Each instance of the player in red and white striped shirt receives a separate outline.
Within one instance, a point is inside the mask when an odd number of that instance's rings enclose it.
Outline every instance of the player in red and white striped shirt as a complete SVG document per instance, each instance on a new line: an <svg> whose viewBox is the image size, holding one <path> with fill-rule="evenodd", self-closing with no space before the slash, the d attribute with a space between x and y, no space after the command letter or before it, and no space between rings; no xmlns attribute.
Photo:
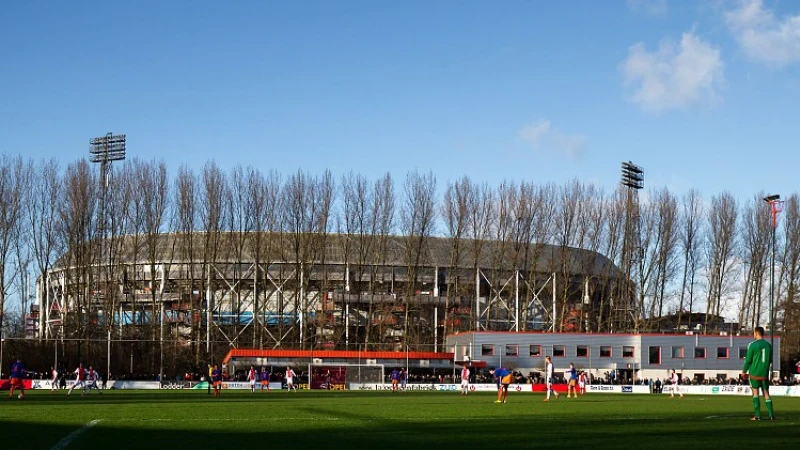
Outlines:
<svg viewBox="0 0 800 450"><path fill-rule="evenodd" d="M470 371L467 366L463 366L461 373L461 395L467 395L469 390L469 381Z"/></svg>
<svg viewBox="0 0 800 450"><path fill-rule="evenodd" d="M248 370L247 380L249 381L250 387L252 393L255 393L256 373L256 371L253 366L251 366L249 372Z"/></svg>
<svg viewBox="0 0 800 450"><path fill-rule="evenodd" d="M82 398L85 394L86 388L85 379L86 381L86 371L81 363L77 369L73 372L77 375L75 383L70 387L66 395L69 396L73 390L77 387L81 387L81 394Z"/></svg>

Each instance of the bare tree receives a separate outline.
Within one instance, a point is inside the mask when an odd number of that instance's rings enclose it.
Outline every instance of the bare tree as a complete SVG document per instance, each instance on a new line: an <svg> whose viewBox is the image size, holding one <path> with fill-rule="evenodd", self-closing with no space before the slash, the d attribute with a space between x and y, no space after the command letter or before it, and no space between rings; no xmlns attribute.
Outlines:
<svg viewBox="0 0 800 450"><path fill-rule="evenodd" d="M667 295L667 287L671 285L674 279L677 268L676 254L679 235L678 224L678 201L667 189L662 189L655 192L654 198L656 219L654 254L653 261L655 265L653 301L650 313L650 317L655 319L656 330L660 330L665 311L665 299Z"/></svg>
<svg viewBox="0 0 800 450"><path fill-rule="evenodd" d="M202 262L202 271L204 279L203 285L206 289L204 296L206 303L206 325L207 351L210 351L209 345L213 340L212 333L217 327L213 312L216 306L216 294L214 290L216 286L215 266L217 262L221 246L223 226L226 214L225 194L227 182L225 175L215 162L205 164L203 171L201 192L199 196L200 202L200 220L205 232Z"/></svg>
<svg viewBox="0 0 800 450"><path fill-rule="evenodd" d="M353 296L350 292L355 292L357 296L357 305L361 306L363 289L361 285L367 271L372 241L371 228L370 224L374 219L370 217L373 192L364 176L350 172L342 178L341 186L342 192L339 232L339 240L344 267L343 310L339 314L343 322L344 342L349 345L350 311L350 301ZM365 331L364 342L369 343L369 333ZM370 297L370 305L373 305L374 291ZM372 316L370 310L368 317Z"/></svg>
<svg viewBox="0 0 800 450"><path fill-rule="evenodd" d="M11 158L4 155L0 157L0 337L2 339L7 298L12 288L12 284L20 278L25 277L26 263L27 256L20 245L20 240L25 239L22 226L25 218L23 207L28 181L23 161L21 157ZM23 319L25 313L23 308Z"/></svg>
<svg viewBox="0 0 800 450"><path fill-rule="evenodd" d="M49 339L55 337L49 323L51 311L51 290L48 274L58 253L64 251L57 244L56 226L57 220L57 205L59 204L62 192L62 186L59 182L60 172L58 164L54 158L42 163L31 169L30 173L35 173L38 181L32 184L29 206L28 223L31 235L32 254L36 264L37 273L41 283L41 293L44 303L40 308L40 313L46 323L43 331L45 335L39 338Z"/></svg>
<svg viewBox="0 0 800 450"><path fill-rule="evenodd" d="M407 280L405 298L404 331L405 345L409 344L409 331L410 333L409 321L411 317L412 302L418 282L418 277L421 264L425 262L428 242L433 233L436 219L435 202L436 180L432 173L424 174L414 171L407 174L404 190L405 196L400 220L405 242L405 255L407 271Z"/></svg>
<svg viewBox="0 0 800 450"><path fill-rule="evenodd" d="M681 222L682 230L680 236L680 247L683 257L683 269L678 310L678 325L682 325L682 317L687 305L691 317L694 305L694 292L698 269L703 259L701 247L703 241L701 216L703 215L702 200L697 190L691 190L682 198L682 207Z"/></svg>
<svg viewBox="0 0 800 450"><path fill-rule="evenodd" d="M736 235L738 210L735 198L727 191L713 197L708 222L709 232L706 251L708 264L707 269L708 286L705 325L708 330L710 316L719 317L723 307L723 295L726 294L727 283L736 266L735 256L738 252Z"/></svg>
<svg viewBox="0 0 800 450"><path fill-rule="evenodd" d="M253 335L253 346L260 349L264 347L264 333L267 323L265 319L265 308L267 301L265 295L269 281L269 264L272 253L269 243L271 238L271 232L277 231L276 218L279 213L280 198L279 194L280 184L280 177L276 171L270 171L266 177L258 170L252 168L248 170L248 213L252 218L252 229L254 233L249 242L250 246L249 250L252 256L254 265L253 310L253 318L255 329Z"/></svg>
<svg viewBox="0 0 800 450"><path fill-rule="evenodd" d="M63 259L66 270L66 285L70 287L66 294L67 298L62 306L62 315L65 329L72 329L76 339L78 360L82 357L83 343L88 336L85 318L90 316L92 306L91 301L94 278L93 266L96 262L93 246L93 242L97 236L96 206L98 179L86 161L82 160L68 166L64 178L65 200L60 206L59 213L60 237L66 245L67 252Z"/></svg>
<svg viewBox="0 0 800 450"><path fill-rule="evenodd" d="M757 195L749 202L744 205L742 213L742 235L741 258L745 266L745 272L742 290L742 298L738 313L738 320L740 325L751 329L761 323L761 319L764 282L768 271L771 227L768 210L769 206L762 201L763 195Z"/></svg>
<svg viewBox="0 0 800 450"><path fill-rule="evenodd" d="M232 326L227 338L234 347L238 346L240 332L239 327L244 321L241 316L243 310L246 306L247 298L242 295L244 282L244 278L251 277L250 273L256 266L245 267L247 242L252 236L254 216L249 206L251 202L248 174L241 165L237 165L229 174L224 197L227 213L225 228L227 238L225 242L224 253L229 256L227 262L218 266L226 268L223 272L227 280L229 293L226 303L227 307L231 314Z"/></svg>
<svg viewBox="0 0 800 450"><path fill-rule="evenodd" d="M480 269L485 248L491 232L492 216L495 195L493 191L486 183L475 187L467 198L468 218L468 233L471 239L471 246L470 250L472 266L475 278L474 306L471 310L471 322L475 324L474 329L479 330L481 288Z"/></svg>
<svg viewBox="0 0 800 450"><path fill-rule="evenodd" d="M448 183L444 196L444 200L441 213L451 242L449 264L447 275L449 283L447 289L444 321L445 325L444 334L446 335L454 331L455 320L452 316L454 311L463 313L461 302L455 302L460 295L461 289L459 271L464 257L463 240L469 231L469 199L474 193L475 186L469 177L465 176L456 182Z"/></svg>
<svg viewBox="0 0 800 450"><path fill-rule="evenodd" d="M142 222L145 238L149 286L150 308L152 320L151 327L151 341L163 343L163 324L165 319L162 309L163 304L162 299L165 279L167 278L167 268L160 264L166 253L161 247L161 232L167 218L167 213L169 194L169 185L166 166L163 162L146 162L139 160L134 160L133 165L135 171L138 176L137 185L141 200L142 216ZM155 361L155 352L153 352L151 362L153 371L158 370L159 374L163 373L163 363Z"/></svg>
<svg viewBox="0 0 800 450"><path fill-rule="evenodd" d="M396 201L394 181L391 175L387 172L384 176L377 180L374 184L369 216L371 217L369 234L375 241L370 247L374 250L364 249L372 266L372 273L370 277L372 281L372 291L377 290L376 284L384 286L381 290L382 294L396 295L394 284L394 268L385 269L390 257L390 240L395 230L395 221ZM368 329L365 335L365 344L377 341L376 336L383 336L384 331L383 322L379 322L377 328L368 323ZM373 322L376 311L374 299L371 297L367 318Z"/></svg>
<svg viewBox="0 0 800 450"><path fill-rule="evenodd" d="M195 262L197 254L195 239L198 222L198 181L191 169L184 165L179 168L175 182L174 194L171 223L171 227L179 236L179 249L182 259L185 272L182 277L188 283L184 286L183 297L188 303L189 310L190 338L195 367L200 365L200 347L199 343L202 332L201 326L202 322L199 318L201 312L200 295L201 288L197 281L195 270ZM204 276L200 274L200 280Z"/></svg>

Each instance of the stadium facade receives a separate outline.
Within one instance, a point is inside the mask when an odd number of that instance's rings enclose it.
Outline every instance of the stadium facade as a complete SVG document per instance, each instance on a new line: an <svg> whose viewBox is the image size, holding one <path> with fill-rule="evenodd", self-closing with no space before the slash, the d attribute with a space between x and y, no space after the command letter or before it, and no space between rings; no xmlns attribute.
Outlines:
<svg viewBox="0 0 800 450"><path fill-rule="evenodd" d="M630 300L635 293L618 268L605 256L589 250L539 244L393 236L248 232L195 233L116 236L83 248L70 248L37 283L38 315L31 320L34 336L45 339L109 334L124 337L129 329L157 328L161 336L198 342L224 341L231 347L348 349L362 345L376 349L397 350L406 344L433 351L442 348L446 334L468 331L529 331L533 330L615 332L631 328Z"/></svg>

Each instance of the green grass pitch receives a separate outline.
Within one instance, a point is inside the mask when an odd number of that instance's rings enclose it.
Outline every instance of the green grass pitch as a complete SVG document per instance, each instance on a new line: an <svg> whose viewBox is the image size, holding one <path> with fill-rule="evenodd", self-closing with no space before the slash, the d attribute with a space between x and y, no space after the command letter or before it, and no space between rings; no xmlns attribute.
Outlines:
<svg viewBox="0 0 800 450"><path fill-rule="evenodd" d="M515 449L536 448L664 448L671 449L800 448L800 398L775 397L776 421L752 422L751 397L727 396L687 396L681 399L660 395L589 394L578 399L561 398L544 404L542 394L510 394L506 404L494 404L494 393L474 393L464 397L454 392L410 392L404 395L387 392L329 391L271 392L267 394L252 394L248 391L224 392L219 400L201 391L108 391L83 398L44 391L29 391L24 401L2 397L0 401L0 446L4 449L102 449L179 450L245 448L337 449L342 448L375 449L470 448Z"/></svg>

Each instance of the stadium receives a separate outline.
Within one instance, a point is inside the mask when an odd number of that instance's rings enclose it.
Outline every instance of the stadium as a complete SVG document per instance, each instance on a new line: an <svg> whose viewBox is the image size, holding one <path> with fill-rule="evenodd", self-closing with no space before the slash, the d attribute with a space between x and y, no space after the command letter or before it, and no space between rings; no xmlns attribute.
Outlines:
<svg viewBox="0 0 800 450"><path fill-rule="evenodd" d="M38 304L44 306L29 317L29 337L48 339L139 339L158 341L164 339L211 350L215 342L222 347L347 349L402 350L404 345L431 351L443 349L446 334L471 330L532 331L624 330L631 328L631 316L624 298L633 296L619 269L600 253L574 248L522 243L464 240L431 237L422 242L408 237L245 232L241 233L171 233L148 237L131 235L113 237L85 248L71 249L37 283Z"/></svg>

